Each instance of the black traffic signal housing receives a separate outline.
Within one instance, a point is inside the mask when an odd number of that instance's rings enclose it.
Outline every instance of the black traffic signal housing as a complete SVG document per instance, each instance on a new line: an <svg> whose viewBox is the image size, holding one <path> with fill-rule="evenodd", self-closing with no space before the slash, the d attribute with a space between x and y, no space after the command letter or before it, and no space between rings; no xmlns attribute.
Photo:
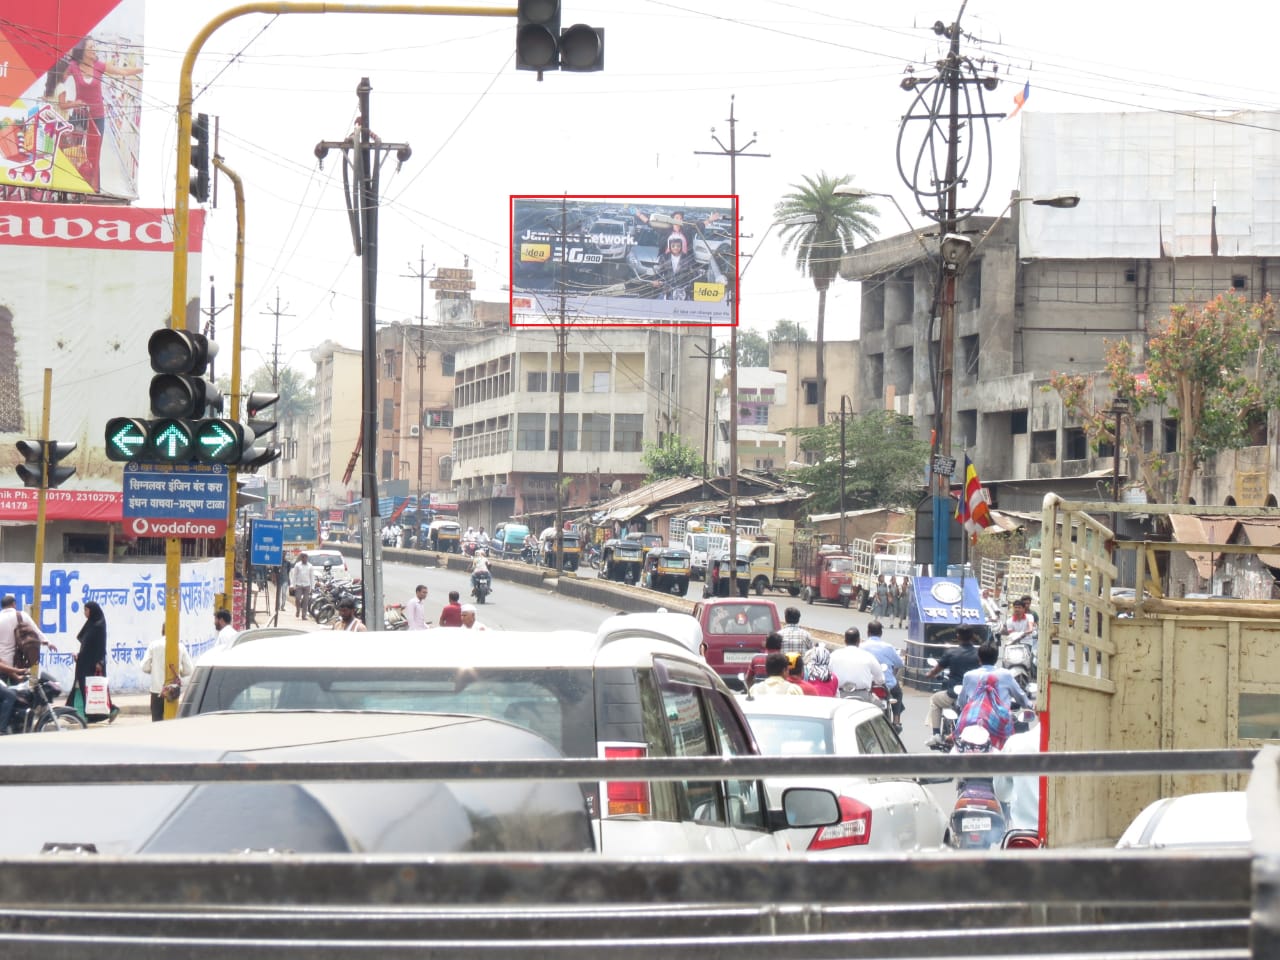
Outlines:
<svg viewBox="0 0 1280 960"><path fill-rule="evenodd" d="M194 459L196 442L194 436L195 422L181 418L163 417L150 422L150 429L145 449L143 460L166 463L186 463Z"/></svg>
<svg viewBox="0 0 1280 960"><path fill-rule="evenodd" d="M243 455L240 461L240 469L247 471L254 471L273 462L281 457L282 452L279 446L264 439L276 429L277 424L275 420L264 417L263 413L279 401L279 394L270 392L256 391L250 393L246 399L247 427Z"/></svg>
<svg viewBox="0 0 1280 960"><path fill-rule="evenodd" d="M193 432L194 459L199 462L232 465L238 465L243 457L247 445L252 442L252 435L237 421L220 418L209 418L198 421Z"/></svg>
<svg viewBox="0 0 1280 960"><path fill-rule="evenodd" d="M125 417L108 418L105 430L105 449L108 460L119 462L137 461L145 458L149 439L151 434L151 422L145 419Z"/></svg>
<svg viewBox="0 0 1280 960"><path fill-rule="evenodd" d="M206 417L210 411L221 412L222 398L214 383L202 377L217 348L204 335L176 328L161 328L152 334L147 344L152 369L155 373L150 386L151 411L156 417L192 420Z"/></svg>
<svg viewBox="0 0 1280 960"><path fill-rule="evenodd" d="M191 165L193 169L188 190L198 202L204 203L208 201L210 189L209 119L207 114L199 113L192 119Z"/></svg>
<svg viewBox="0 0 1280 960"><path fill-rule="evenodd" d="M582 72L603 70L604 30L578 23L566 29L561 29L561 5L559 0L519 0L517 15L516 66L519 70L538 71L540 80L542 72L561 69Z"/></svg>
<svg viewBox="0 0 1280 960"><path fill-rule="evenodd" d="M76 467L57 465L78 448L75 442L47 441L27 439L16 442L16 446L25 461L17 465L17 474L26 487L55 489L76 474Z"/></svg>

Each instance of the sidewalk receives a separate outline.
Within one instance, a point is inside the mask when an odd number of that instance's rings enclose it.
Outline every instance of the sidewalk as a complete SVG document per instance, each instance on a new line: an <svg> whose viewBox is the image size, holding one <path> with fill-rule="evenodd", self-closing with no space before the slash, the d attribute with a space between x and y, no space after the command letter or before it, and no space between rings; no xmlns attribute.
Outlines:
<svg viewBox="0 0 1280 960"><path fill-rule="evenodd" d="M150 716L150 693L112 694L112 703L121 710L121 716ZM310 619L305 620L297 619L291 609L280 611L275 629L291 629L303 632L316 632L330 629ZM269 629L266 624L267 619L264 612L258 612L259 627L250 629Z"/></svg>

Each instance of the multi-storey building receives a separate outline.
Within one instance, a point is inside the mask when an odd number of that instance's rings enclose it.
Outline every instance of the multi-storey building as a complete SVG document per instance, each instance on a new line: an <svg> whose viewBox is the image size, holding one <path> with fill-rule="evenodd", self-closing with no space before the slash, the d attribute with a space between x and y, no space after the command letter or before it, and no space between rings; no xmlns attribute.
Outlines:
<svg viewBox="0 0 1280 960"><path fill-rule="evenodd" d="M1145 114L1023 115L1023 197L1070 193L1082 197L1075 210L1050 209L1014 201L1009 218L970 218L959 229L975 241L974 255L956 283L952 454L970 453L984 481L993 482L1002 507L1038 510L1044 491L1066 480L1079 492L1109 495L1106 484L1115 466L1110 448L1092 449L1080 424L1068 415L1049 381L1053 373L1098 373L1095 401L1101 407L1111 402L1103 366L1107 340L1127 338L1141 360L1149 336L1174 304L1201 303L1226 290L1261 299L1280 282L1280 199L1270 167L1258 164L1251 124L1274 124L1278 115L1244 115L1245 125L1218 139L1204 132L1217 127L1200 118ZM933 389L938 339L934 293L936 239L907 234L868 244L845 259L841 276L862 282L858 408L890 407L915 417L921 436L927 439L936 407ZM1270 489L1280 489L1265 430L1259 429L1256 445L1219 457L1202 471L1194 496L1201 503L1264 503ZM1139 416L1143 449L1176 457L1176 429L1170 410L1150 406Z"/></svg>
<svg viewBox="0 0 1280 960"><path fill-rule="evenodd" d="M343 476L356 452L360 433L362 369L360 351L326 341L311 351L311 358L316 367L314 382L315 393L309 434L310 452L310 482L312 503L323 509L340 507L359 494L360 474L357 467L348 481Z"/></svg>
<svg viewBox="0 0 1280 960"><path fill-rule="evenodd" d="M695 359L704 336L648 328L595 330L576 325L566 333L564 356L564 437L563 504L579 507L641 484L647 472L643 459L645 442L658 443L671 432L701 450L708 406L704 360ZM513 516L535 513L544 517L556 511L560 433L559 410L561 353L555 330L521 328L498 335L457 352L453 407L453 475L462 523L489 526Z"/></svg>

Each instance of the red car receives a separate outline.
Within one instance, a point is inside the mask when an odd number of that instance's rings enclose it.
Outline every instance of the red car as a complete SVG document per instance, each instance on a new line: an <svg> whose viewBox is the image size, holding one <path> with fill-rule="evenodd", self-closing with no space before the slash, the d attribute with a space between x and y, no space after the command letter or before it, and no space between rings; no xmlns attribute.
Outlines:
<svg viewBox="0 0 1280 960"><path fill-rule="evenodd" d="M702 628L706 663L721 676L735 676L745 672L755 655L763 653L766 634L781 630L781 620L775 603L771 600L754 598L745 599L727 598L704 599L696 604L693 613Z"/></svg>

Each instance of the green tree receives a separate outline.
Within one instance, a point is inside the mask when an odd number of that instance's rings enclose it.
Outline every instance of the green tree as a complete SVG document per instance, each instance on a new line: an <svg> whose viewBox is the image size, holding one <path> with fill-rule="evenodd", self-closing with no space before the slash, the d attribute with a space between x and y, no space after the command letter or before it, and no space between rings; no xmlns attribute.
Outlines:
<svg viewBox="0 0 1280 960"><path fill-rule="evenodd" d="M1201 306L1175 305L1148 342L1145 377L1141 377L1130 341L1108 341L1102 374L1053 374L1048 388L1058 391L1068 414L1079 421L1093 446L1117 441L1110 399L1099 406L1094 383L1099 375L1108 377L1111 395L1128 402L1130 414L1125 417L1125 437L1131 450L1142 450L1138 429L1142 409L1153 405L1167 407L1178 425L1176 472L1158 454L1139 456L1139 465L1148 494L1159 502L1172 478L1174 502L1188 503L1197 469L1218 453L1250 445L1256 424L1265 421L1267 412L1280 407L1280 353L1270 339L1277 329L1275 305L1269 296L1260 301L1250 301L1230 291Z"/></svg>
<svg viewBox="0 0 1280 960"><path fill-rule="evenodd" d="M676 434L668 432L660 444L645 442L642 459L649 472L645 482L649 482L672 477L701 476L703 461L700 452Z"/></svg>
<svg viewBox="0 0 1280 960"><path fill-rule="evenodd" d="M779 320L774 327L768 334L769 343L787 342L792 343L804 343L809 341L809 336L806 329L799 323L787 320Z"/></svg>
<svg viewBox="0 0 1280 960"><path fill-rule="evenodd" d="M737 338L737 362L739 367L767 367L769 362L769 342L765 336L754 330L741 330Z"/></svg>
<svg viewBox="0 0 1280 960"><path fill-rule="evenodd" d="M864 414L847 416L845 426L845 510L881 507L911 507L921 496L928 445L917 438L912 418L878 408ZM793 472L794 479L812 489L812 511L817 512L838 511L840 503L840 426L839 422L817 427L795 429L802 450L817 453L817 462Z"/></svg>
<svg viewBox="0 0 1280 960"><path fill-rule="evenodd" d="M877 211L863 199L835 193L837 188L849 184L853 178L847 175L834 178L822 171L816 178L805 176L803 184L792 184L793 191L782 198L775 207L775 218L782 223L783 253L794 253L796 265L802 275L810 277L818 294L816 337L817 416L820 425L826 421L824 340L826 299L827 291L838 274L841 258L853 249L858 240L870 241L878 231L870 218L877 215Z"/></svg>

